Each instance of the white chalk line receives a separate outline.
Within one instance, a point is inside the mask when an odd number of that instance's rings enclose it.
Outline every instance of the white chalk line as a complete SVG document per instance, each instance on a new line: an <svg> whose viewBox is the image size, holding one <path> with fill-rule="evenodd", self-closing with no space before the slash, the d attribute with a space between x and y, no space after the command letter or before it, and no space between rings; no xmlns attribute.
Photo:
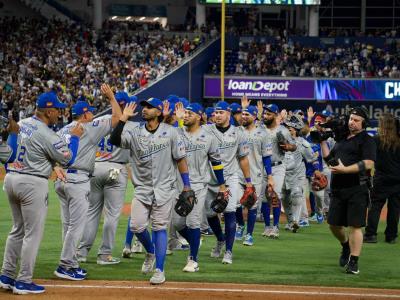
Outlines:
<svg viewBox="0 0 400 300"><path fill-rule="evenodd" d="M198 292L211 292L248 293L271 294L296 295L317 296L331 296L354 297L361 297L380 298L384 299L387 298L400 299L400 295L388 294L357 293L353 292L335 292L313 291L304 291L282 290L249 289L227 288L206 288L184 287L171 287L159 286L155 287L149 286L133 286L111 285L74 285L52 284L46 284L42 286L50 288L80 288L84 289L88 288L105 289L131 289L152 290L175 291L180 291L185 292L189 291Z"/></svg>

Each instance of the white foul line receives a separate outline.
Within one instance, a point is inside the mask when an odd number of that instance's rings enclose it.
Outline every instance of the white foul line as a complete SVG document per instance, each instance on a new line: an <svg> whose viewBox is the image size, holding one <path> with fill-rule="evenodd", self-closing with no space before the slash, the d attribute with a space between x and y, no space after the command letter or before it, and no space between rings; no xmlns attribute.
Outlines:
<svg viewBox="0 0 400 300"><path fill-rule="evenodd" d="M339 292L310 291L272 290L249 289L209 288L178 287L167 287L159 286L155 287L133 286L111 285L76 285L48 284L42 286L53 288L85 288L108 289L134 289L153 290L176 291L190 291L197 292L201 291L208 292L217 292L244 293L278 294L293 295L299 295L332 296L355 297L389 298L400 299L400 295L382 294Z"/></svg>

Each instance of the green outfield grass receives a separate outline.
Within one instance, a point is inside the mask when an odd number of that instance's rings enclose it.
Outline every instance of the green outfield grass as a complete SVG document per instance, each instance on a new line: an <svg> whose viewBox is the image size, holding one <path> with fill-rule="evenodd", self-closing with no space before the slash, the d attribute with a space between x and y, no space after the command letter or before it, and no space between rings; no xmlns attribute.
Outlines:
<svg viewBox="0 0 400 300"><path fill-rule="evenodd" d="M333 286L389 288L400 289L399 271L400 261L400 248L399 244L390 245L383 242L383 235L384 223L380 225L379 244L365 244L360 262L360 275L356 276L345 274L342 268L338 267L339 246L330 233L326 224L320 225L313 225L295 234L281 231L281 236L279 240L268 240L261 236L263 225L257 222L255 234L255 246L247 247L236 241L234 248L234 257L232 265L221 265L221 259L214 259L209 257L210 251L216 240L212 237L204 237L199 256L200 272L193 274L186 274L181 271L186 261L187 252L179 251L166 258L166 276L168 281L188 281L275 284L298 285ZM54 278L53 272L57 266L61 248L61 224L58 198L54 192L53 183L50 184L49 208L44 236L38 257L34 277L48 279ZM131 259L123 259L119 265L109 266L97 266L96 261L97 239L89 258L89 262L81 266L89 271L88 279L131 280L146 280L150 278L141 274L140 270L144 255L140 254ZM0 254L2 259L6 237L11 227L11 218L9 206L4 192L0 190ZM123 247L127 217L122 215L117 234L114 255L119 257ZM133 190L130 184L127 199L131 199Z"/></svg>

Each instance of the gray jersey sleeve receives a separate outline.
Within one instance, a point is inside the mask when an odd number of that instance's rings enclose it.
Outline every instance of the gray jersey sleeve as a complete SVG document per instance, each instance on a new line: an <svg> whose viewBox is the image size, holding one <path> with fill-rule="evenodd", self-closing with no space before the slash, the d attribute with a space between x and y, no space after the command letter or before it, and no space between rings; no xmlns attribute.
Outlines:
<svg viewBox="0 0 400 300"><path fill-rule="evenodd" d="M310 163L316 160L318 156L316 155L315 154L309 142L304 139L305 138L299 137L296 142L297 147L299 147L299 151L301 152L303 158L306 162Z"/></svg>
<svg viewBox="0 0 400 300"><path fill-rule="evenodd" d="M208 151L208 155L210 162L221 162L221 157L217 138L213 135L209 135L210 141L210 146Z"/></svg>
<svg viewBox="0 0 400 300"><path fill-rule="evenodd" d="M101 140L103 138L111 133L112 127L112 120L111 116L107 116L107 117L95 119L93 122L87 124L86 126L88 130L87 134L88 134L91 140L94 144L98 144Z"/></svg>
<svg viewBox="0 0 400 300"><path fill-rule="evenodd" d="M136 122L127 121L124 127L123 131L121 135L121 148L128 149L132 149L133 147L133 143L135 139L135 130L138 130L140 123Z"/></svg>
<svg viewBox="0 0 400 300"><path fill-rule="evenodd" d="M239 130L237 130L238 134L238 140L237 157L240 158L246 156L249 154L249 149L247 141L247 137L245 132L243 128L239 128Z"/></svg>
<svg viewBox="0 0 400 300"><path fill-rule="evenodd" d="M261 143L262 157L265 157L272 156L272 141L270 135L264 130L262 130L262 141Z"/></svg>
<svg viewBox="0 0 400 300"><path fill-rule="evenodd" d="M179 134L178 129L174 128L171 129L173 129L171 132L171 144L172 150L171 148L173 158L176 160L178 160L185 157L186 156L185 145L182 135L183 134Z"/></svg>
<svg viewBox="0 0 400 300"><path fill-rule="evenodd" d="M34 118L23 119L19 124L20 126L20 133L18 137L18 149L15 163L9 165L9 170L44 177L50 177L54 163L57 162L63 165L67 165L71 158L71 153L66 143L55 133L42 122Z"/></svg>
<svg viewBox="0 0 400 300"><path fill-rule="evenodd" d="M3 164L7 162L9 159L12 153L12 149L5 143L4 143L0 145L0 160Z"/></svg>

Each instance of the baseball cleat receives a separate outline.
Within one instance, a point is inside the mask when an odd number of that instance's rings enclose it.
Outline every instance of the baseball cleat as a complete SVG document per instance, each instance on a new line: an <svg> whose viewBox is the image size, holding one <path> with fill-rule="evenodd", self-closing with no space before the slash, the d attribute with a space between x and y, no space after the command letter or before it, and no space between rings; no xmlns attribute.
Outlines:
<svg viewBox="0 0 400 300"><path fill-rule="evenodd" d="M143 253L143 248L142 244L138 241L135 241L132 247L131 252L136 253Z"/></svg>
<svg viewBox="0 0 400 300"><path fill-rule="evenodd" d="M358 268L358 262L350 260L349 261L346 266L346 273L348 274L352 274L356 275L360 273L359 269Z"/></svg>
<svg viewBox="0 0 400 300"><path fill-rule="evenodd" d="M125 258L130 258L132 257L132 253L131 249L125 246L122 252L122 257Z"/></svg>
<svg viewBox="0 0 400 300"><path fill-rule="evenodd" d="M191 272L193 273L199 271L199 267L197 262L192 259L192 257L189 257L186 265L183 269L184 272Z"/></svg>
<svg viewBox="0 0 400 300"><path fill-rule="evenodd" d="M247 233L244 239L243 244L244 245L249 246L253 246L254 242L252 235L248 233L248 235Z"/></svg>
<svg viewBox="0 0 400 300"><path fill-rule="evenodd" d="M271 226L265 226L265 228L262 234L262 236L269 237L270 237L270 235L272 231L273 227Z"/></svg>
<svg viewBox="0 0 400 300"><path fill-rule="evenodd" d="M86 277L87 276L87 272L86 270L79 267L78 268L74 268L73 270L80 275L82 275Z"/></svg>
<svg viewBox="0 0 400 300"><path fill-rule="evenodd" d="M42 286L34 284L36 283L30 282L32 283L27 283L19 281L17 281L16 280L15 285L13 288L13 293L16 294L22 295L29 294L36 294L43 293L45 290L46 289Z"/></svg>
<svg viewBox="0 0 400 300"><path fill-rule="evenodd" d="M85 280L85 275L81 274L83 273L79 273L74 269L66 269L60 266L59 266L55 272L54 270L54 275L60 278L75 281Z"/></svg>
<svg viewBox="0 0 400 300"><path fill-rule="evenodd" d="M232 260L233 256L232 252L228 250L227 252L226 250L224 256L222 260L222 264L232 264Z"/></svg>
<svg viewBox="0 0 400 300"><path fill-rule="evenodd" d="M274 239L278 239L279 237L279 227L277 226L273 226L271 232L269 236L269 238Z"/></svg>
<svg viewBox="0 0 400 300"><path fill-rule="evenodd" d="M238 225L236 229L235 238L235 240L241 240L243 239L244 227L245 226L242 226Z"/></svg>
<svg viewBox="0 0 400 300"><path fill-rule="evenodd" d="M301 227L309 227L310 225L309 221L307 220L300 220L298 224L300 228Z"/></svg>
<svg viewBox="0 0 400 300"><path fill-rule="evenodd" d="M0 278L0 287L7 290L12 290L15 285L15 280L12 278L5 275L1 275Z"/></svg>
<svg viewBox="0 0 400 300"><path fill-rule="evenodd" d="M155 262L155 254L149 253L147 253L145 257L145 259L142 266L142 270L141 270L143 274L148 274L153 271L154 266Z"/></svg>
<svg viewBox="0 0 400 300"><path fill-rule="evenodd" d="M297 233L300 227L297 222L293 222L292 227L292 231L293 233Z"/></svg>
<svg viewBox="0 0 400 300"><path fill-rule="evenodd" d="M162 283L164 283L166 279L164 273L164 272L157 268L154 272L152 277L150 279L150 283L154 285L164 284Z"/></svg>
<svg viewBox="0 0 400 300"><path fill-rule="evenodd" d="M225 243L225 241L217 241L216 245L213 249L212 247L211 256L211 257L215 258L219 258L221 256L223 247L224 247Z"/></svg>
<svg viewBox="0 0 400 300"><path fill-rule="evenodd" d="M120 260L117 258L113 257L110 255L98 255L97 262L98 265L111 265L120 263Z"/></svg>
<svg viewBox="0 0 400 300"><path fill-rule="evenodd" d="M339 260L339 264L341 267L345 267L347 264L349 260L350 254L350 249L347 248L347 249L342 248L342 250Z"/></svg>

